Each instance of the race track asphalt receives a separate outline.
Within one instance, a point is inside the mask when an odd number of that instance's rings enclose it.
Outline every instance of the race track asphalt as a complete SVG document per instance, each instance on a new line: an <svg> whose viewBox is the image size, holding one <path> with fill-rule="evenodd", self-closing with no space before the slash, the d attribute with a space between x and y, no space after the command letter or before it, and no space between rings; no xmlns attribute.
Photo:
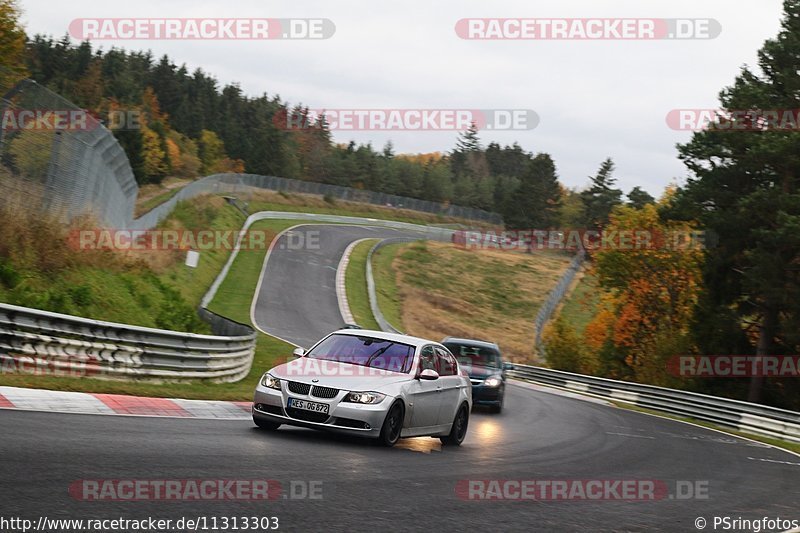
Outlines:
<svg viewBox="0 0 800 533"><path fill-rule="evenodd" d="M234 421L65 414L0 409L0 518L140 519L217 517L278 516L282 531L696 531L695 519L705 517L711 532L713 517L800 519L800 456L703 428L551 392L543 388L520 383L508 385L505 410L499 416L475 409L463 447L448 448L431 438L402 439L394 449L381 448L365 440L285 426L274 432L259 431L248 421ZM327 225L297 228L319 230L320 247L292 248L287 241L275 243L254 311L260 328L305 347L342 324L334 290L336 266L347 244L363 237L410 237L393 229ZM272 501L83 501L68 492L74 481L84 480L269 479L278 481L283 491ZM656 501L587 500L573 498L566 501L478 501L466 499L458 489L471 480L613 481L634 480L656 483L668 491ZM290 497L312 482L321 484L321 499ZM688 486L706 491L701 497L681 498Z"/></svg>
<svg viewBox="0 0 800 533"><path fill-rule="evenodd" d="M311 225L305 224L281 235L269 254L254 308L253 319L261 330L308 349L325 335L343 326L343 321L339 308L335 290L336 270L344 251L351 242L365 238L425 238L421 234L410 231L368 226L328 225Z"/></svg>
<svg viewBox="0 0 800 533"><path fill-rule="evenodd" d="M4 480L0 488L0 516L67 518L171 518L207 516L278 516L285 531L694 531L695 518L716 516L800 518L800 457L702 428L511 384L502 415L473 411L467 438L461 448L443 448L435 438L404 439L393 449L380 448L365 440L285 426L273 433L255 429L249 422L62 414L0 410L0 470ZM71 483L83 479L271 479L279 481L285 493L310 481L321 482L322 499L279 499L265 502L205 501L201 502L167 501L113 502L79 501L67 493ZM456 488L467 480L588 480L652 480L664 483L674 497L678 482L708 484L708 499L664 499L656 501L468 501L457 495Z"/></svg>

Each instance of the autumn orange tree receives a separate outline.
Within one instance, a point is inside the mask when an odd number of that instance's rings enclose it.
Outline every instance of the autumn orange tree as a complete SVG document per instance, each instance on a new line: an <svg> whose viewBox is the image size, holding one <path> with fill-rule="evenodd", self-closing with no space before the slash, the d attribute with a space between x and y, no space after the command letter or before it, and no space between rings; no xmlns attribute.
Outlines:
<svg viewBox="0 0 800 533"><path fill-rule="evenodd" d="M616 207L604 232L638 232L643 238L638 245L618 239L611 239L612 246L601 246L591 254L603 295L601 310L586 328L587 345L598 350L600 372L613 377L624 377L655 384L674 384L666 372L666 363L670 356L684 354L690 350L688 333L700 286L703 251L699 241L688 239L695 234L692 224L684 222L665 222L659 219L658 205L646 205L641 209L625 206ZM669 192L660 204L669 202Z"/></svg>

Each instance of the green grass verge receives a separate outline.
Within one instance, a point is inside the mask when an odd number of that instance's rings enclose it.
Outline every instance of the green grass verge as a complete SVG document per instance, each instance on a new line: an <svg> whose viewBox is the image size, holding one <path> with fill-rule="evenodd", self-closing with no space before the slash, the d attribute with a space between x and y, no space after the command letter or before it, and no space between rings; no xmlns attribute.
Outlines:
<svg viewBox="0 0 800 533"><path fill-rule="evenodd" d="M366 279L366 258L370 250L380 239L369 239L358 244L353 248L346 271L345 280L346 291L349 307L357 324L368 329L380 330L380 328L372 313L369 302Z"/></svg>
<svg viewBox="0 0 800 533"><path fill-rule="evenodd" d="M397 275L393 265L394 260L406 244L399 243L387 245L377 250L373 255L372 262L374 283L375 281L378 307L386 320L397 329L403 330L402 315L402 300L397 282Z"/></svg>

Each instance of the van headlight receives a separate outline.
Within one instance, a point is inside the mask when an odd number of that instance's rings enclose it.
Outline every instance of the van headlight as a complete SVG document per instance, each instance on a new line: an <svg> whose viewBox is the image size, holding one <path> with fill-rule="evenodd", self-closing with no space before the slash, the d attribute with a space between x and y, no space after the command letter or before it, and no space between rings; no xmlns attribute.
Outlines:
<svg viewBox="0 0 800 533"><path fill-rule="evenodd" d="M281 390L281 383L280 379L276 378L269 373L265 373L262 378L261 383L264 387L273 389L277 390Z"/></svg>
<svg viewBox="0 0 800 533"><path fill-rule="evenodd" d="M383 401L386 395L375 392L349 392L342 401L363 404L377 404Z"/></svg>

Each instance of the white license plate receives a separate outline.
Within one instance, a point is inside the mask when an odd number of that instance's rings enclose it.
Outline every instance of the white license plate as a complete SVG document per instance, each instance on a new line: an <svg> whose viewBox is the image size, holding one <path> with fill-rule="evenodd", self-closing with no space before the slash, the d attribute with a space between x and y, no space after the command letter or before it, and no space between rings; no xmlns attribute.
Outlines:
<svg viewBox="0 0 800 533"><path fill-rule="evenodd" d="M294 398L289 398L287 405L289 408L293 408L305 410L313 412L328 414L329 412L329 405L324 403L314 402L306 400Z"/></svg>

